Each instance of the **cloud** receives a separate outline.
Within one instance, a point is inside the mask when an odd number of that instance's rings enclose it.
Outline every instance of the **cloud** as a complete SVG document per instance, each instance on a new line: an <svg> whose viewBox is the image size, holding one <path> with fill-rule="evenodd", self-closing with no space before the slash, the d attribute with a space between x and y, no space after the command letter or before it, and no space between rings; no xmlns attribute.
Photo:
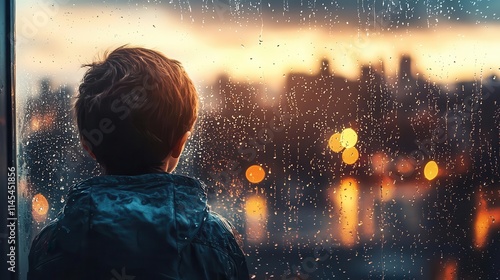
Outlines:
<svg viewBox="0 0 500 280"><path fill-rule="evenodd" d="M318 73L321 59L328 59L336 74L352 79L356 79L363 64L384 62L388 74L394 74L398 66L400 53L412 55L419 73L436 81L452 82L456 79L471 79L478 73L496 71L500 63L498 53L499 38L491 35L500 33L500 25L478 25L448 24L425 29L363 30L355 20L350 23L306 26L286 23L279 25L256 19L248 24L223 17L214 18L205 24L198 24L199 18L195 20L159 5L142 5L70 6L62 5L44 20L32 17L45 10L37 6L24 7L18 11L18 31L17 68L20 87L26 89L41 77L49 74L59 83L77 84L83 75L80 65L93 61L107 50L126 44L142 46L156 49L182 62L196 83L201 87L212 83L222 72L241 80L250 80L278 86L284 82L287 74L293 72ZM35 27L31 33L24 33L30 24Z"/></svg>

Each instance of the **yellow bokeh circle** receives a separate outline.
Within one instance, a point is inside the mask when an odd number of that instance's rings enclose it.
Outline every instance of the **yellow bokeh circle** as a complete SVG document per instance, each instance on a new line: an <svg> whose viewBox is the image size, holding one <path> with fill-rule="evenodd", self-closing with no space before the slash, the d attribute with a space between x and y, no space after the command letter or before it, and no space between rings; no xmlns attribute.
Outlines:
<svg viewBox="0 0 500 280"><path fill-rule="evenodd" d="M354 147L350 147L345 149L342 154L342 158L343 162L350 165L355 163L358 159L359 158L359 154L358 150Z"/></svg>
<svg viewBox="0 0 500 280"><path fill-rule="evenodd" d="M356 145L358 138L358 136L356 132L351 128L347 128L343 130L340 137L340 143L343 147L348 148L354 147Z"/></svg>
<svg viewBox="0 0 500 280"><path fill-rule="evenodd" d="M251 165L246 171L246 175L245 173L247 180L251 183L259 183L264 180L265 176L265 171L261 166L257 165Z"/></svg>
<svg viewBox="0 0 500 280"><path fill-rule="evenodd" d="M439 170L439 168L436 162L431 160L425 165L424 170L424 175L427 180L432 180L437 177Z"/></svg>

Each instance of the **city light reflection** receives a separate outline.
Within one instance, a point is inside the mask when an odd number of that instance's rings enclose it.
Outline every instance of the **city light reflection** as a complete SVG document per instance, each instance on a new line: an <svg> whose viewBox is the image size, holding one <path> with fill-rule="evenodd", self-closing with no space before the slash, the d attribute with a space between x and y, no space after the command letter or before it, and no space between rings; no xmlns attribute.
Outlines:
<svg viewBox="0 0 500 280"><path fill-rule="evenodd" d="M257 242L261 241L265 238L267 230L267 224L268 212L265 198L261 196L257 195L251 195L246 198L245 206L246 228L246 233L247 239L251 242Z"/></svg>
<svg viewBox="0 0 500 280"><path fill-rule="evenodd" d="M341 135L341 133L335 133L329 138L328 145L329 147L332 151L337 153L343 150L345 148L343 147L340 141Z"/></svg>
<svg viewBox="0 0 500 280"><path fill-rule="evenodd" d="M259 183L264 180L266 174L264 169L261 166L257 165L253 165L248 168L247 169L245 174L248 181L255 184Z"/></svg>
<svg viewBox="0 0 500 280"><path fill-rule="evenodd" d="M37 222L41 222L45 220L46 219L49 207L48 201L45 196L39 193L33 197L32 202L32 213L33 217Z"/></svg>
<svg viewBox="0 0 500 280"><path fill-rule="evenodd" d="M29 128L31 132L43 131L44 130L49 130L51 129L56 118L55 113L51 112L49 112L45 114L37 114L32 117L29 124Z"/></svg>
<svg viewBox="0 0 500 280"><path fill-rule="evenodd" d="M451 280L456 280L458 279L457 274L458 270L458 266L457 261L453 260L447 260L444 264L442 271L438 277L434 279Z"/></svg>
<svg viewBox="0 0 500 280"><path fill-rule="evenodd" d="M342 154L342 158L343 162L349 165L355 164L359 157L359 151L355 148L357 147L351 147L345 149Z"/></svg>
<svg viewBox="0 0 500 280"><path fill-rule="evenodd" d="M34 116L33 118L32 116L31 123L31 130L34 131L38 131L40 129L41 125L40 119L36 116Z"/></svg>
<svg viewBox="0 0 500 280"><path fill-rule="evenodd" d="M493 181L498 179L497 164L498 148L494 124L484 118L499 110L494 95L476 110L475 103L465 105L467 98L489 90L486 76L499 72L498 38L492 35L500 32L500 25L446 23L427 28L408 27L381 31L368 29L363 33L357 23L312 24L308 28L288 22L253 24L249 22L238 22L229 11L212 24L201 24L196 15L179 14L166 5L127 5L115 6L82 0L85 5L60 5L57 13L27 38L23 25L18 25L18 94L20 114L30 112L24 123L27 134L19 136L33 145L25 150L25 177L41 178L41 187L19 187L28 204L32 193L41 192L32 199L32 217L37 222L47 222L57 208L64 186L90 175L77 153L40 133L62 130L69 134L57 138L65 141L76 131L61 125L59 116L23 104L37 94L34 83L46 76L58 84L75 90L84 70L78 67L83 63L89 63L106 51L127 43L153 48L181 61L198 88L204 109L200 113L199 141L193 145L203 156L186 149L194 168L182 166L179 172L201 178L214 188L210 197L245 234L245 241L253 245L248 255L259 280L265 275L275 278L285 262L278 261L277 254L287 254L283 260L333 239L343 245L336 257L341 268L358 267L351 259L343 260L344 254L358 250L351 248L359 242L365 244L364 261L383 255L383 267L363 266L373 277L391 263L391 249L400 251L401 261L410 254L413 263L406 262L393 271L407 273L410 278L429 276L426 260L440 252L438 279L457 279L458 268L478 260L450 260L446 254L453 250L480 250L486 260L498 237L500 208L482 194L477 202L471 199L477 192L478 180ZM25 2L18 11L19 19L31 18L37 6ZM320 267L311 278L325 279L328 270ZM290 247L275 246L288 233ZM426 243L425 249L408 250L412 245ZM256 137L265 129L269 137L262 141ZM376 247L391 238L391 247ZM293 121L284 121L286 113L295 115ZM416 161L410 151L416 151L423 161ZM461 237L451 241L444 238L458 233ZM38 139L26 137L32 132L40 132ZM463 222L468 225L466 235L464 227L450 227ZM48 162L38 159L52 159L55 154L65 156ZM66 98L53 86L54 96ZM326 189L343 176L340 185ZM444 178L440 187L430 181ZM436 128L443 128L443 134L434 135ZM450 211L449 205L459 209L459 213ZM111 29L107 28L111 22L119 23ZM53 103L39 97L44 105ZM47 139L47 146L39 139ZM43 190L51 186L51 193Z"/></svg>
<svg viewBox="0 0 500 280"><path fill-rule="evenodd" d="M407 176L411 175L414 171L414 167L415 168L413 163L409 158L405 157L400 157L402 158L397 159L396 164L397 171L402 175Z"/></svg>
<svg viewBox="0 0 500 280"><path fill-rule="evenodd" d="M358 136L356 132L351 128L347 128L343 130L340 137L340 143L342 146L343 147L347 148L351 148L355 146L358 140Z"/></svg>
<svg viewBox="0 0 500 280"><path fill-rule="evenodd" d="M394 180L387 176L384 176L381 181L380 192L381 198L383 202L386 202L391 200L392 199L393 199L396 187L395 189L395 187Z"/></svg>
<svg viewBox="0 0 500 280"><path fill-rule="evenodd" d="M371 159L371 162L374 173L379 174L385 174L388 170L389 165L390 161L389 157L384 153L382 152L378 152L373 155Z"/></svg>
<svg viewBox="0 0 500 280"><path fill-rule="evenodd" d="M343 245L349 247L355 245L358 238L358 210L359 190L357 181L353 178L348 177L342 180L339 186L334 190L333 196L336 209L339 214L339 220L340 240Z"/></svg>
<svg viewBox="0 0 500 280"><path fill-rule="evenodd" d="M424 175L426 179L430 181L437 177L439 170L437 163L434 161L430 161L425 165L424 170Z"/></svg>
<svg viewBox="0 0 500 280"><path fill-rule="evenodd" d="M491 230L496 228L500 228L500 223L496 222L500 217L500 207L494 207L488 208L487 201L483 192L479 192L478 196L476 208L476 213L474 221L474 242L477 249L483 249L488 242L488 237Z"/></svg>

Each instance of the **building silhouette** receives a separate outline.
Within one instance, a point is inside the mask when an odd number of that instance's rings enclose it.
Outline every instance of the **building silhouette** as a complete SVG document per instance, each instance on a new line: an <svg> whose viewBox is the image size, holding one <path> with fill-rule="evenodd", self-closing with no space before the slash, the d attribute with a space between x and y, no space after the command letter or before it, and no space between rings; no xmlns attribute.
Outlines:
<svg viewBox="0 0 500 280"><path fill-rule="evenodd" d="M215 210L230 218L241 233L245 232L245 198L252 193L265 196L268 210L266 240L248 247L254 258L273 256L268 267L259 267L256 275L280 274L290 260L286 252L300 254L296 244L338 243L339 214L333 210L329 194L345 176L358 180L361 207L359 214L371 218L359 220L372 225L359 225L359 239L354 249L376 256L383 254L381 247L385 241L385 254L395 254L409 263L407 267L400 267L398 271L411 270L414 277L430 277L430 272L421 273L415 268L436 266L436 251L446 256L466 255L467 261L458 261L461 278L474 278L474 269L481 268L476 274L484 278L495 275L494 261L500 258L499 249L493 244L500 242L498 234L491 234L491 245L480 253L470 245L473 236L474 194L485 188L494 194L500 187L491 183L500 180L498 168L500 113L499 105L500 85L496 76L479 81L461 81L451 85L440 85L415 73L411 57L402 55L396 78L390 79L386 76L383 63L362 65L358 79L352 80L338 75L330 69L328 60L319 61L316 74L289 72L283 90L275 99L269 98L265 85L250 81L242 82L223 74L206 90L193 141L192 173L207 183L210 203ZM71 88L53 87L48 79L40 82L40 94L27 101L21 135L20 175L26 178L31 194L41 193L48 199L50 208L47 221L59 211L69 187L80 180L98 174L95 163L81 151L71 117ZM358 134L359 160L353 165L343 164L341 155L328 149L328 139L333 133L340 132L345 128L353 128ZM367 266L361 259L351 255L352 248L338 247L338 266L348 266L344 259L358 261L360 275L366 275ZM245 170L255 163L266 169L266 179L258 184L250 184L245 177ZM423 167L428 160L435 160L442 171L442 176L430 183L423 176ZM396 192L405 193L386 200L379 192L387 178L397 186ZM374 155L386 156L388 162L383 172L377 171L373 164ZM412 169L405 175L398 170L403 161ZM316 275L327 275L330 267L320 267ZM384 231L370 231L369 227L381 227ZM374 264L371 269L378 272L381 268ZM304 252L312 254L307 245Z"/></svg>

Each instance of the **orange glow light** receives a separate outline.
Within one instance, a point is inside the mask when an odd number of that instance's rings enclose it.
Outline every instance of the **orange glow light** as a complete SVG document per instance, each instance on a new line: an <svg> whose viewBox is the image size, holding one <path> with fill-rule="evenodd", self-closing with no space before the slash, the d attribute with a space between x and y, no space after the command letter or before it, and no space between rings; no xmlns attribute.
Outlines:
<svg viewBox="0 0 500 280"><path fill-rule="evenodd" d="M491 228L496 227L494 228L500 227L500 223L495 223L495 220L500 219L500 207L492 208L488 209L487 202L484 198L482 193L480 193L476 209L477 209L476 215L474 223L474 240L475 244L478 249L482 249L487 243L488 235Z"/></svg>
<svg viewBox="0 0 500 280"><path fill-rule="evenodd" d="M377 153L372 156L372 167L375 173L380 174L382 174L386 172L388 168L388 163L389 165L390 160L386 154L379 152L381 153Z"/></svg>
<svg viewBox="0 0 500 280"><path fill-rule="evenodd" d="M435 278L437 279L450 280L454 280L458 279L457 276L458 265L456 261L454 260L449 260L444 264L444 268L439 278Z"/></svg>
<svg viewBox="0 0 500 280"><path fill-rule="evenodd" d="M345 163L351 165L355 163L358 159L359 158L359 154L358 150L354 147L350 147L352 148L347 148L343 151L342 155L342 159L344 162Z"/></svg>
<svg viewBox="0 0 500 280"><path fill-rule="evenodd" d="M31 118L30 123L30 127L32 132L49 129L52 127L55 120L55 113L51 112L48 113L44 115L35 115Z"/></svg>
<svg viewBox="0 0 500 280"><path fill-rule="evenodd" d="M249 182L254 184L259 183L264 180L265 176L265 172L263 168L261 166L257 165L251 165L246 171L246 177Z"/></svg>
<svg viewBox="0 0 500 280"><path fill-rule="evenodd" d="M39 118L36 116L34 116L31 120L31 130L33 131L37 131L39 130L41 125L40 122Z"/></svg>
<svg viewBox="0 0 500 280"><path fill-rule="evenodd" d="M32 202L32 210L38 214L40 215L44 215L47 214L48 210L48 202L46 198L41 194L37 194L33 197Z"/></svg>
<svg viewBox="0 0 500 280"><path fill-rule="evenodd" d="M246 199L245 207L246 221L246 231L249 241L256 242L263 240L265 236L267 224L267 207L265 198L256 195L252 195Z"/></svg>
<svg viewBox="0 0 500 280"><path fill-rule="evenodd" d="M400 158L397 162L397 170L400 174L405 175L407 176L412 174L414 170L414 166L412 162L407 158Z"/></svg>
<svg viewBox="0 0 500 280"><path fill-rule="evenodd" d="M488 233L489 229L489 219L485 204L486 204L485 200L481 198L481 200L475 220L474 224L475 242L476 246L480 248L484 247Z"/></svg>
<svg viewBox="0 0 500 280"><path fill-rule="evenodd" d="M340 142L341 134L342 133L335 133L329 138L328 145L329 147L332 151L337 153L343 150L344 148Z"/></svg>
<svg viewBox="0 0 500 280"><path fill-rule="evenodd" d="M437 177L439 170L437 163L434 161L430 161L425 165L424 170L424 175L426 179L430 181Z"/></svg>
<svg viewBox="0 0 500 280"><path fill-rule="evenodd" d="M267 214L267 208L265 199L259 196L254 195L246 199L245 208L247 217L250 218L255 219L259 219L266 218Z"/></svg>
<svg viewBox="0 0 500 280"><path fill-rule="evenodd" d="M346 246L353 246L357 240L358 232L358 204L359 194L358 185L355 179L351 178L347 178L342 180L337 192L334 196L334 201L339 212L340 234L341 243Z"/></svg>
<svg viewBox="0 0 500 280"><path fill-rule="evenodd" d="M390 177L384 176L381 183L381 197L382 201L386 202L390 200L394 197L395 189L394 181Z"/></svg>
<svg viewBox="0 0 500 280"><path fill-rule="evenodd" d="M360 194L360 199L359 204L364 206L359 207L359 212L358 216L360 221L360 225L359 228L362 239L369 240L373 238L375 232L374 201L372 194L362 193L364 194Z"/></svg>
<svg viewBox="0 0 500 280"><path fill-rule="evenodd" d="M48 210L49 207L48 202L44 195L43 195L39 193L34 196L32 200L32 214L34 219L38 222L45 220Z"/></svg>

